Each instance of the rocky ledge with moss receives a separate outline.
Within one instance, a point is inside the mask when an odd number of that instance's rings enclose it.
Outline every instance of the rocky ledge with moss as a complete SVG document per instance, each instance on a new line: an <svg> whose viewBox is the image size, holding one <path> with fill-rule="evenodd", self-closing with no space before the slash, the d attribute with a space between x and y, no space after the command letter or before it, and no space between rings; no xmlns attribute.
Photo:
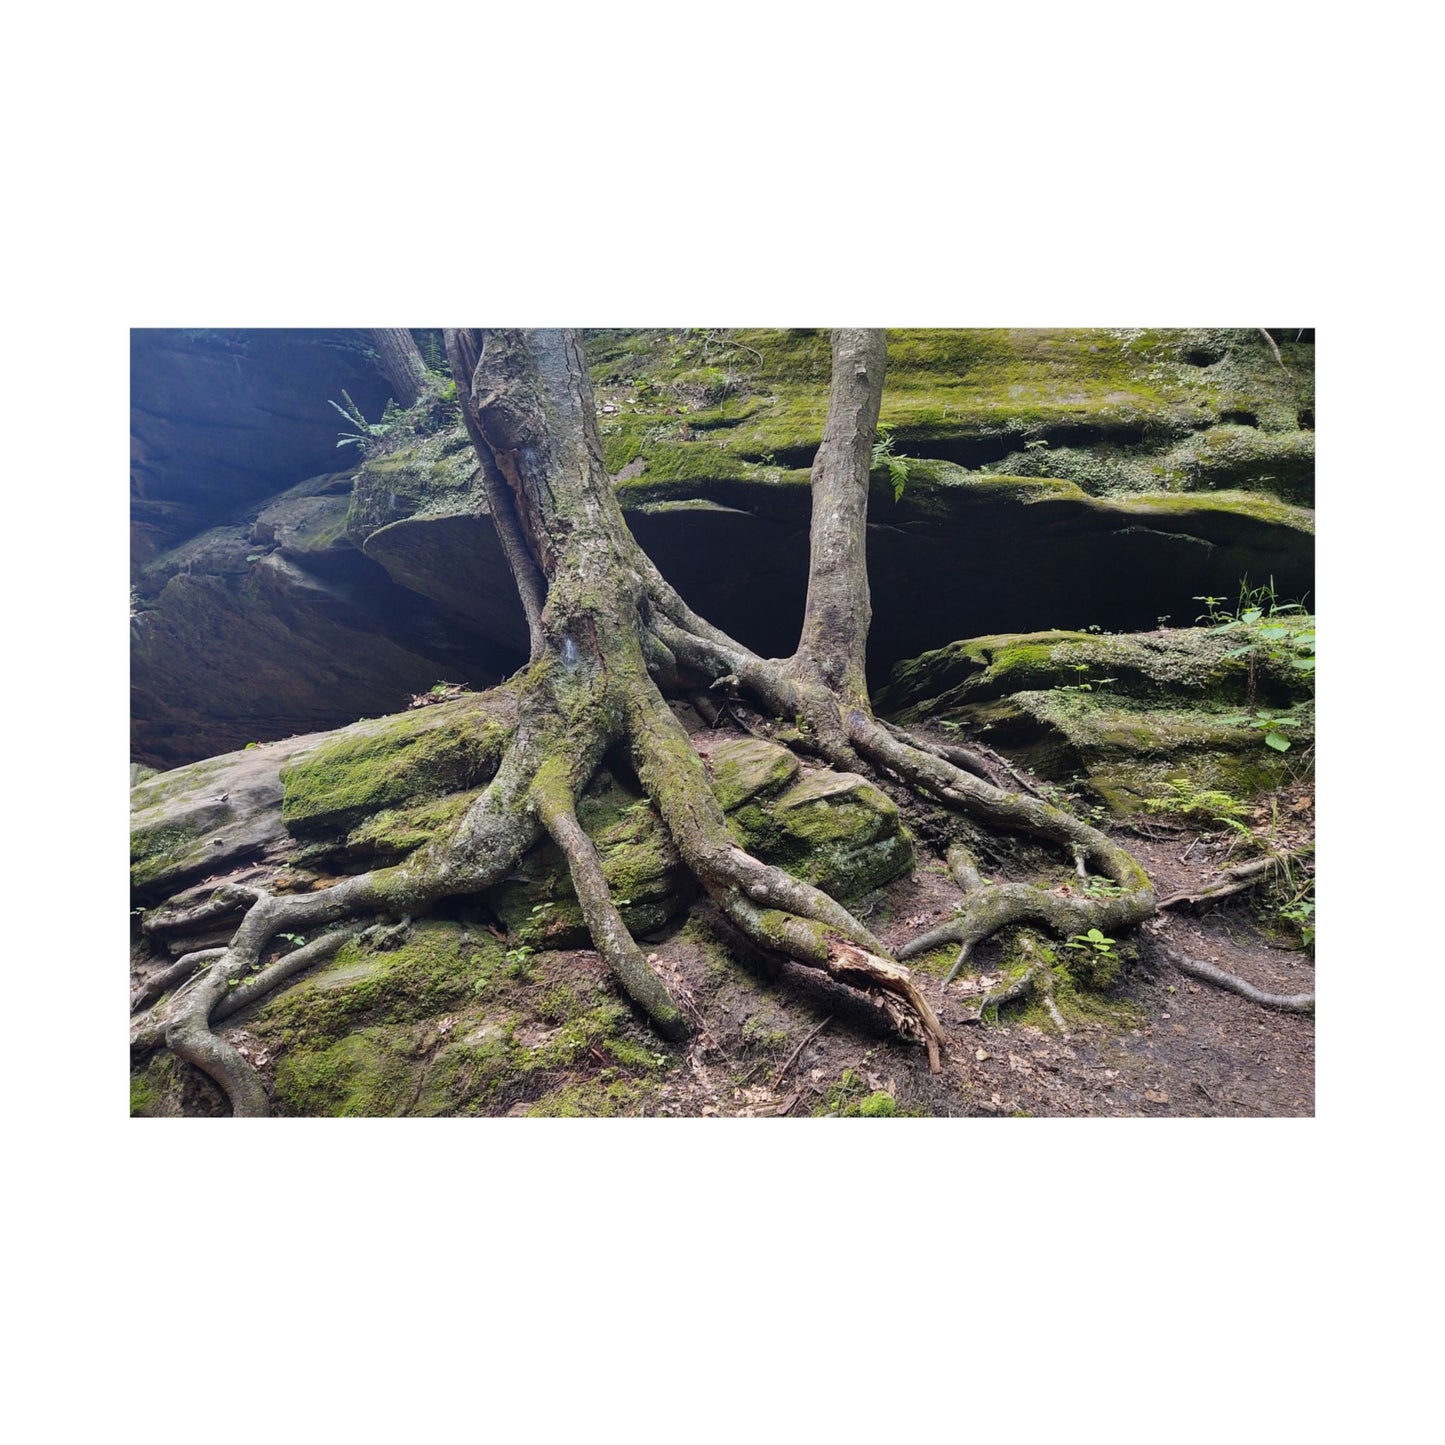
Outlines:
<svg viewBox="0 0 1445 1445"><path fill-rule="evenodd" d="M261 333L155 333L137 353L137 388L149 401L139 424L133 617L134 759L159 767L393 710L441 678L484 687L515 668L525 649L523 618L443 380L414 411L381 417L375 394L358 388L355 352L340 348L333 381L315 369L326 348L307 349L306 437L291 434L265 407L278 451L262 456L251 404L278 389L266 358L292 356ZM1283 594L1313 588L1313 343L1281 331L1278 362L1257 330L1228 331L1090 330L896 331L889 336L889 384L882 415L893 462L907 471L901 498L885 461L875 473L868 548L875 610L868 663L874 674L969 631L1074 624L1132 630L1188 616L1192 598L1273 574ZM820 438L828 335L818 330L593 331L587 343L606 459L634 534L691 605L766 656L790 649L802 609L807 545L807 470ZM165 389L192 350L205 378L242 366L250 388L224 417L220 380L204 400L209 430L188 425ZM348 386L374 421L366 462L334 472L341 421L325 404ZM210 432L223 423L252 438L236 476L218 462Z"/></svg>
<svg viewBox="0 0 1445 1445"><path fill-rule="evenodd" d="M1282 784L1310 753L1314 735L1314 618L1302 612L1289 612L1239 629L1221 630L1228 623L1121 635L1059 630L965 639L899 665L875 700L880 711L905 727L925 726L946 737L973 738L989 744L1053 783L1081 786L1101 809L1125 818L1173 796L1178 782L1247 800Z"/></svg>

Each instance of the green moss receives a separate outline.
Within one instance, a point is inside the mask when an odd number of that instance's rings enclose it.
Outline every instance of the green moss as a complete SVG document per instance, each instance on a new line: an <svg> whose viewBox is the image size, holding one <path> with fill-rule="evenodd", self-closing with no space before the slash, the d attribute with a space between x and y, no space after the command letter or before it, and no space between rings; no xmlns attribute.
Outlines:
<svg viewBox="0 0 1445 1445"><path fill-rule="evenodd" d="M143 1117L151 1115L155 1111L158 1101L158 1092L152 1080L144 1074L132 1073L130 1081L130 1116L135 1117Z"/></svg>
<svg viewBox="0 0 1445 1445"><path fill-rule="evenodd" d="M605 1070L597 1079L565 1086L549 1093L526 1110L528 1117L565 1118L608 1118L624 1116L637 1116L645 1112L645 1106L655 1095L654 1089L633 1079L614 1077L614 1071Z"/></svg>
<svg viewBox="0 0 1445 1445"><path fill-rule="evenodd" d="M488 935L468 934L460 924L440 919L424 919L413 926L401 946L379 951L358 940L346 943L327 967L263 1004L252 1026L262 1036L286 1046L325 1046L361 1025L406 1023L430 1017L485 996L501 975L505 964L502 947Z"/></svg>
<svg viewBox="0 0 1445 1445"><path fill-rule="evenodd" d="M474 789L491 777L510 734L500 703L484 694L355 725L295 759L282 769L283 819L290 831L301 835L344 831L386 809Z"/></svg>
<svg viewBox="0 0 1445 1445"><path fill-rule="evenodd" d="M797 758L789 751L754 738L740 738L724 740L715 746L710 757L710 773L714 793L725 812L733 812L749 800L776 796L798 776L800 768Z"/></svg>
<svg viewBox="0 0 1445 1445"><path fill-rule="evenodd" d="M812 1110L813 1116L872 1117L919 1116L925 1111L919 1109L900 1109L894 1096L886 1090L870 1091L865 1079L853 1069L845 1069L839 1080L829 1087L825 1100L819 1102Z"/></svg>
<svg viewBox="0 0 1445 1445"><path fill-rule="evenodd" d="M1287 527L1312 534L1315 528L1312 512L1260 493L1221 490L1203 494L1160 494L1146 495L1115 503L1120 509L1141 516L1175 516L1188 517L1196 522L1215 519L1225 523L1229 532L1238 532L1237 522L1240 517Z"/></svg>
<svg viewBox="0 0 1445 1445"><path fill-rule="evenodd" d="M407 807L384 810L371 816L349 834L347 840L347 853L364 855L373 866L393 863L449 831L481 795L483 788L449 794L441 798Z"/></svg>
<svg viewBox="0 0 1445 1445"><path fill-rule="evenodd" d="M859 1104L857 1112L860 1117L894 1117L898 1112L896 1102L892 1095L885 1091L875 1091Z"/></svg>
<svg viewBox="0 0 1445 1445"><path fill-rule="evenodd" d="M996 330L896 330L889 333L889 379L880 420L893 429L896 452L910 457L910 492L930 482L924 458L950 454L984 438L1009 450L998 470L1090 493L1240 487L1307 501L1313 472L1312 432L1299 430L1300 411L1312 408L1312 347L1293 347L1290 370L1281 372L1258 333L1245 329L1196 335L1178 331ZM645 463L649 479L772 479L769 468L807 468L822 435L830 363L826 331L742 330L595 333L588 342L594 385L605 405L602 427L607 466L613 473ZM1208 366L1194 364L1204 352L1215 358Z"/></svg>
<svg viewBox="0 0 1445 1445"><path fill-rule="evenodd" d="M416 1090L417 1065L410 1048L389 1029L368 1027L350 1034L327 1048L291 1050L277 1065L275 1096L279 1112L290 1115L340 1117L395 1117L406 1113Z"/></svg>
<svg viewBox="0 0 1445 1445"><path fill-rule="evenodd" d="M219 806L214 812L188 815L184 823L170 822L136 829L131 832L131 856L130 879L133 888L142 889L173 870L205 858L203 839L208 839L216 823L229 816L229 810Z"/></svg>

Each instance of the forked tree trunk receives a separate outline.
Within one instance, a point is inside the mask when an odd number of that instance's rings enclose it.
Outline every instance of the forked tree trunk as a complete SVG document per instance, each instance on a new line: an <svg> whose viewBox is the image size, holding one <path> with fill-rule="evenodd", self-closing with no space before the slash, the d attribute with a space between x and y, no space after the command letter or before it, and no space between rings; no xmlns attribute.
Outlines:
<svg viewBox="0 0 1445 1445"><path fill-rule="evenodd" d="M282 929L306 930L382 912L415 916L443 897L491 888L543 834L563 851L592 940L624 990L670 1039L689 1032L682 1010L629 934L607 888L594 845L577 822L577 800L610 750L625 751L678 853L729 922L753 944L873 994L902 1030L926 1044L932 1069L941 1069L943 1027L904 966L839 902L739 848L669 698L722 689L774 718L801 724L809 750L835 767L862 772L878 767L981 824L1034 835L1071 852L1081 875L1091 868L1115 885L1097 898L986 880L964 849L948 859L965 896L952 922L899 951L900 958L947 940L960 944L959 964L979 941L1010 923L1041 922L1067 937L1091 927L1122 929L1154 910L1150 882L1133 859L1103 834L1040 799L1006 792L980 779L962 748L935 749L881 725L872 715L863 668L870 614L865 557L868 480L886 358L882 332L836 331L829 416L814 470L810 578L799 647L789 660L764 660L694 614L639 548L628 529L604 465L585 359L575 331L447 332L447 350L499 537L522 596L532 634L532 663L507 685L518 721L492 781L458 824L404 861L305 895L257 895L229 947L208 968L181 1008L137 1022L134 1047L154 1047L159 1039L218 1079L238 1113L266 1112L266 1098L249 1065L208 1027L232 980L245 980L248 999L282 979L283 964L261 970L264 948Z"/></svg>

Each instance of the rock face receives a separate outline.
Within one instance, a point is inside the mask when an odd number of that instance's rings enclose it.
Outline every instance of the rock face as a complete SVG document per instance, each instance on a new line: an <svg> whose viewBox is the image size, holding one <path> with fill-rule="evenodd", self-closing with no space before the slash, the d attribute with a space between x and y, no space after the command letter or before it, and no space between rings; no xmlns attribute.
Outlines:
<svg viewBox="0 0 1445 1445"><path fill-rule="evenodd" d="M262 501L303 478L335 469L340 418L328 403L347 391L368 415L380 416L388 391L361 332L344 330L190 330L137 329L131 332L131 487L134 560L142 564L236 510Z"/></svg>
<svg viewBox="0 0 1445 1445"><path fill-rule="evenodd" d="M1212 628L1170 629L1128 636L1055 631L966 639L899 665L875 700L880 711L905 725L926 724L958 737L977 737L1054 782L1079 784L1117 816L1136 813L1171 793L1174 782L1246 799L1284 782L1313 740L1313 616L1291 613L1225 632ZM1254 674L1254 707L1249 706L1251 667Z"/></svg>
<svg viewBox="0 0 1445 1445"><path fill-rule="evenodd" d="M380 421L386 391L359 332L134 333L136 609L133 619L134 758L158 766L389 711L440 679L485 687L524 658L523 618L482 498L469 448L441 382L415 412ZM870 510L869 556L874 614L869 667L880 680L897 661L974 632L1087 625L1129 630L1192 617L1198 594L1232 595L1241 577L1273 578L1282 596L1312 589L1313 345L1281 331L1282 369L1257 332L1247 332L905 331L890 333L890 376L883 411L894 466L880 458ZM804 599L809 501L807 468L821 436L829 369L826 331L597 331L589 340L605 455L637 538L694 607L765 655L794 647ZM334 443L348 424L327 404L345 389L375 422L366 457Z"/></svg>

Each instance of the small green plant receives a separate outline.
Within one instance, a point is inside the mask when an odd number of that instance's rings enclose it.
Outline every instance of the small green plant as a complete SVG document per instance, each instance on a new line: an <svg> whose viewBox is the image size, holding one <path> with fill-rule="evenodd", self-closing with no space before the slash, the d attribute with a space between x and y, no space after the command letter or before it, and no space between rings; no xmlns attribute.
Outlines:
<svg viewBox="0 0 1445 1445"><path fill-rule="evenodd" d="M1218 719L1223 725L1246 726L1263 732L1263 742L1276 751L1283 752L1288 751L1292 745L1290 739L1283 730L1300 726L1302 721L1286 712L1274 712L1260 709L1251 714L1226 717Z"/></svg>
<svg viewBox="0 0 1445 1445"><path fill-rule="evenodd" d="M289 944L293 949L298 948L304 945L306 941L305 936L294 933L281 933L276 936Z"/></svg>
<svg viewBox="0 0 1445 1445"><path fill-rule="evenodd" d="M1245 640L1224 655L1229 658L1242 658L1247 665L1246 706L1254 711L1261 665L1267 661L1312 674L1315 669L1316 632L1314 622L1300 602L1279 602L1272 575L1266 584L1252 588L1247 577L1241 579L1238 598L1233 611L1228 610L1222 597L1201 596L1194 599L1205 603L1206 611L1196 621L1211 623L1214 634L1238 633ZM1270 741L1272 730L1266 730L1265 742L1281 752L1289 747L1288 739L1274 733L1278 741Z"/></svg>
<svg viewBox="0 0 1445 1445"><path fill-rule="evenodd" d="M1209 827L1226 827L1246 837L1253 837L1251 831L1241 820L1248 816L1249 810L1245 803L1224 791L1196 788L1188 776L1167 780L1168 793L1161 797L1147 800L1144 808L1150 813L1179 819Z"/></svg>
<svg viewBox="0 0 1445 1445"><path fill-rule="evenodd" d="M342 394L345 406L328 399L329 403L356 431L341 433L336 448L351 445L364 446L368 441L387 435L391 429L396 415L394 405L389 403L382 420L375 423L368 422L358 406L343 387Z"/></svg>
<svg viewBox="0 0 1445 1445"><path fill-rule="evenodd" d="M535 950L527 945L519 945L504 952L504 972L508 978L525 981L530 973L530 962Z"/></svg>
<svg viewBox="0 0 1445 1445"><path fill-rule="evenodd" d="M875 441L872 452L872 467L886 467L895 503L902 498L909 475L909 463L907 458L895 454L893 431L891 426L879 422L875 434Z"/></svg>
<svg viewBox="0 0 1445 1445"><path fill-rule="evenodd" d="M1109 880L1091 876L1085 882L1083 891L1086 896L1097 898L1114 898L1123 896L1126 891L1123 887Z"/></svg>
<svg viewBox="0 0 1445 1445"><path fill-rule="evenodd" d="M1063 946L1068 949L1098 955L1107 958L1114 957L1114 939L1106 937L1098 928L1091 928L1085 933L1073 936Z"/></svg>
<svg viewBox="0 0 1445 1445"><path fill-rule="evenodd" d="M1091 665L1085 662L1081 662L1067 665L1077 675L1077 681L1073 684L1058 686L1054 691L1065 692L1090 692L1118 681L1116 677L1090 678Z"/></svg>
<svg viewBox="0 0 1445 1445"><path fill-rule="evenodd" d="M1303 945L1307 948L1313 945L1315 934L1315 928L1313 924L1314 902L1307 898L1297 898L1278 910L1277 918L1296 929L1300 934Z"/></svg>

